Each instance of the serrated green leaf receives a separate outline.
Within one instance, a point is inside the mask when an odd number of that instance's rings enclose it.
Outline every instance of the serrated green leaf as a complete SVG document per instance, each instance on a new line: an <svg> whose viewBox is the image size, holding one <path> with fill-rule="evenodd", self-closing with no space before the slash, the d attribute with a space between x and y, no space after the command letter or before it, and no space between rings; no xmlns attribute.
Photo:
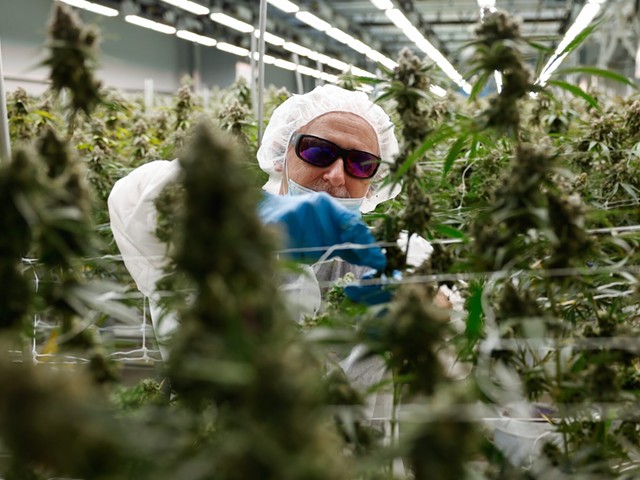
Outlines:
<svg viewBox="0 0 640 480"><path fill-rule="evenodd" d="M51 120L55 120L55 119L52 114L46 111L42 110L34 110L33 113L41 117Z"/></svg>
<svg viewBox="0 0 640 480"><path fill-rule="evenodd" d="M465 133L455 141L449 150L446 158L445 158L442 175L443 180L452 167L454 162L458 157L461 151L467 144L468 137Z"/></svg>
<svg viewBox="0 0 640 480"><path fill-rule="evenodd" d="M440 234L449 238L461 239L466 241L468 238L465 233L448 225L444 224L436 225L434 229Z"/></svg>
<svg viewBox="0 0 640 480"><path fill-rule="evenodd" d="M490 76L493 72L483 72L476 82L473 87L468 100L471 101L475 99L486 85Z"/></svg>
<svg viewBox="0 0 640 480"><path fill-rule="evenodd" d="M542 44L536 42L530 41L526 41L526 43L534 49L540 51L540 52L549 53L553 52L553 49L550 48Z"/></svg>
<svg viewBox="0 0 640 480"><path fill-rule="evenodd" d="M484 315L482 307L482 298L483 290L482 285L474 284L472 283L469 288L469 298L467 303L468 313L465 331L466 336L468 341L474 343L480 338L482 332L484 321Z"/></svg>
<svg viewBox="0 0 640 480"><path fill-rule="evenodd" d="M620 185L633 199L637 201L638 199L637 189L631 185L627 183L621 182Z"/></svg>
<svg viewBox="0 0 640 480"><path fill-rule="evenodd" d="M594 97L590 95L579 87L564 81L558 80L550 80L547 85L552 85L562 89L572 94L577 97L584 99L588 104L600 111L601 111L600 107L597 101Z"/></svg>
<svg viewBox="0 0 640 480"><path fill-rule="evenodd" d="M558 56L566 56L572 52L599 26L600 22L597 22L590 25L580 32L563 50Z"/></svg>
<svg viewBox="0 0 640 480"><path fill-rule="evenodd" d="M448 126L444 126L428 135L422 145L412 152L403 163L395 174L395 178L398 179L402 177L416 161L424 156L428 150L438 143L450 137L454 134L454 129Z"/></svg>
<svg viewBox="0 0 640 480"><path fill-rule="evenodd" d="M556 72L556 75L560 75L578 73L588 74L605 78L637 88L636 82L623 75L610 70L587 66L580 66L578 67L573 67L562 69Z"/></svg>

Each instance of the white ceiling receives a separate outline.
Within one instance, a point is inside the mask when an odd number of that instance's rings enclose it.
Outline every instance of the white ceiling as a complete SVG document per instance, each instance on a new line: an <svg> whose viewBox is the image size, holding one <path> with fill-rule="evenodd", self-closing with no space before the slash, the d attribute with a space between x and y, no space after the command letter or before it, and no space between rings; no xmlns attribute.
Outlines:
<svg viewBox="0 0 640 480"><path fill-rule="evenodd" d="M464 59L468 57L463 46L474 39L473 28L479 23L480 11L476 0L393 0L395 6L403 11L429 42L438 48L455 67L463 68ZM390 20L368 0L292 0L303 10L309 11L332 25L350 33L393 60L395 60L400 49L406 46L422 54ZM507 11L522 20L521 31L525 39L552 48L556 46L587 0L495 0L496 7ZM296 19L294 15L285 13L269 4L267 10L268 30L287 39L361 67L367 68L372 66L371 61L342 44ZM205 17L187 19L189 15L158 0L94 0L102 3L135 5L148 15L171 16L170 23L182 21L196 22L202 29L202 33L249 48L249 36L212 22ZM261 0L196 0L201 4L217 9L257 26ZM638 17L640 0L608 0L603 10L606 15L614 15L626 9L633 18ZM599 39L605 42L617 34L615 25L612 32L602 27ZM281 57L290 56L288 52L269 45L267 53ZM631 42L638 36L636 31Z"/></svg>

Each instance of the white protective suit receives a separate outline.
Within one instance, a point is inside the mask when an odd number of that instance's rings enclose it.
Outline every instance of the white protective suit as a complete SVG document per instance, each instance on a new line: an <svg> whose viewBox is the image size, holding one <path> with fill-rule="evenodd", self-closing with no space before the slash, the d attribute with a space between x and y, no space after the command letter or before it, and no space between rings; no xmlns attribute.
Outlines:
<svg viewBox="0 0 640 480"><path fill-rule="evenodd" d="M163 267L166 262L166 246L155 237L157 214L154 201L165 186L178 178L180 162L158 160L141 166L116 183L108 199L108 204L113 234L126 266L140 291L149 299L152 320L163 358L168 358L164 343L177 325L174 313L162 312L158 305L159 294L156 289L156 283L163 275ZM394 197L400 190L398 185L384 185L382 181L389 172L389 166L398 151L398 145L389 116L377 105L371 102L365 93L349 91L332 85L324 85L304 95L293 95L275 110L266 129L257 155L261 168L269 174L269 179L263 188L270 193L279 194L284 167L284 159L291 136L298 129L324 113L339 111L355 113L368 121L377 133L382 163L372 182L361 208L363 212L371 211L381 202ZM281 287L294 320L301 320L304 316L316 314L321 306L321 284L337 280L349 272L359 275L368 269L349 264L337 258L311 266L303 266L303 274L288 279ZM363 391L382 380L386 370L383 360L374 357L364 360L360 358L365 352L362 347L358 347L340 364L352 383ZM369 397L364 414L367 419L390 418L393 397L388 393ZM409 263L417 266L433 251L431 245L421 237L413 236L409 248ZM398 242L404 248L408 239L405 234Z"/></svg>

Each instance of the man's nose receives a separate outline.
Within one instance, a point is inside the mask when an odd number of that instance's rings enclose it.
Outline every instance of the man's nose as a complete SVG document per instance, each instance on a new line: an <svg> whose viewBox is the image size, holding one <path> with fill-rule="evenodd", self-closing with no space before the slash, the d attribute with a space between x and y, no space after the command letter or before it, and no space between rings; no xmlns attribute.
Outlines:
<svg viewBox="0 0 640 480"><path fill-rule="evenodd" d="M327 167L323 174L323 178L334 186L339 186L344 185L346 180L345 176L344 165L342 158L338 158L334 163Z"/></svg>

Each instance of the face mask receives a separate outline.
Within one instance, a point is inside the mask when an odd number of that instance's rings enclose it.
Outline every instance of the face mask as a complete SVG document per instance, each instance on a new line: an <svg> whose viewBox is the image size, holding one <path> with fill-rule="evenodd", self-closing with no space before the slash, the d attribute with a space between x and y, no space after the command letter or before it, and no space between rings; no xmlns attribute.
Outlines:
<svg viewBox="0 0 640 480"><path fill-rule="evenodd" d="M335 200L348 210L358 214L360 214L360 207L364 201L365 197L355 198L343 198L333 197ZM294 196L309 193L315 193L315 191L299 184L295 182L289 178L287 181L288 187L288 195Z"/></svg>

